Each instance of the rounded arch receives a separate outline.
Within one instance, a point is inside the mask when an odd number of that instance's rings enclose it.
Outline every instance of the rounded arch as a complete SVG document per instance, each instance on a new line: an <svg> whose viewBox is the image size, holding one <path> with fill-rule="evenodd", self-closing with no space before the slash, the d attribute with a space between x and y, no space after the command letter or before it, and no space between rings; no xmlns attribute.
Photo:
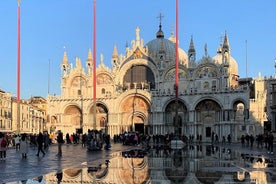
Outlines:
<svg viewBox="0 0 276 184"><path fill-rule="evenodd" d="M168 100L163 107L163 111L165 111L166 113L167 109L168 108L174 108L174 112L176 109L175 110L176 99L174 98L169 100ZM187 112L188 109L186 104L185 101L181 100L183 99L178 99L178 107L180 111L182 107L184 111L184 108Z"/></svg>
<svg viewBox="0 0 276 184"><path fill-rule="evenodd" d="M133 94L126 97L126 98L121 101L119 109L120 112L126 112L130 110L134 111L135 110L143 110L141 111L149 112L150 110L150 105L146 99L144 97L140 95Z"/></svg>
<svg viewBox="0 0 276 184"><path fill-rule="evenodd" d="M148 121L150 110L150 105L148 101L148 99L141 95L135 93L128 96L125 96L122 100L119 105L119 111L122 115L122 129L127 131L131 131L135 130L137 132L144 133L145 131L145 126L148 125Z"/></svg>
<svg viewBox="0 0 276 184"><path fill-rule="evenodd" d="M78 128L81 128L83 125L82 111L79 107L79 106L71 104L71 105L66 106L66 107L63 112L63 114L62 123L66 125L64 126L70 127L68 131L71 132L76 132L74 131Z"/></svg>
<svg viewBox="0 0 276 184"><path fill-rule="evenodd" d="M148 61L149 60L143 59L135 59L130 62L125 63L120 69L120 71L119 72L123 75L118 75L116 81L118 83L124 84L122 83L126 82L124 81L125 75L126 74L128 70L135 66L143 66L150 70L154 76L152 80L155 82L158 78L159 74L158 73L158 69L153 63ZM144 82L143 80L142 82Z"/></svg>
<svg viewBox="0 0 276 184"><path fill-rule="evenodd" d="M85 78L85 77L77 75L76 75L71 78L70 87L78 88L82 87L86 87L87 86L87 82Z"/></svg>
<svg viewBox="0 0 276 184"><path fill-rule="evenodd" d="M205 99L201 101L196 105L195 110L198 111L217 111L221 110L221 106L215 101L211 99Z"/></svg>
<svg viewBox="0 0 276 184"><path fill-rule="evenodd" d="M169 70L168 69L166 73L164 73L164 74L162 78L163 78L163 81L174 81L175 79L175 66L172 66ZM185 80L190 78L190 77L189 73L185 67L179 67L179 80Z"/></svg>
<svg viewBox="0 0 276 184"><path fill-rule="evenodd" d="M220 113L222 109L219 103L212 99L202 99L195 107L196 117L196 121L204 123L205 125L209 124L210 126L210 127L214 125L214 123L219 122L221 118L221 117ZM208 138L211 132L211 128L209 133L209 131L208 130Z"/></svg>
<svg viewBox="0 0 276 184"><path fill-rule="evenodd" d="M154 88L155 88L155 78L154 74L150 68L148 66L140 64L136 64L138 65L133 65L129 68L127 70L124 75L123 79L123 83L126 84L130 84L130 89L134 88L138 88L141 89L142 87L142 83L144 83L149 84L151 89Z"/></svg>
<svg viewBox="0 0 276 184"><path fill-rule="evenodd" d="M71 105L66 106L66 107L63 112L65 115L71 114L80 113L82 112L80 108L79 107L79 106L71 104Z"/></svg>
<svg viewBox="0 0 276 184"><path fill-rule="evenodd" d="M187 125L189 118L188 108L187 107L182 100L170 99L172 100L168 101L164 107L164 114L163 121L167 123L170 127L171 125L171 130L175 128L173 127L177 127L178 134L181 135L183 132L183 125Z"/></svg>
<svg viewBox="0 0 276 184"><path fill-rule="evenodd" d="M94 111L94 106L95 105L91 104L88 111L89 115L88 114L89 120L90 121L92 121L94 112L96 112L96 127L97 129L101 129L107 131L108 125L108 115L109 111L107 105L101 102L96 102L96 111Z"/></svg>
<svg viewBox="0 0 276 184"><path fill-rule="evenodd" d="M101 85L112 84L114 83L113 77L107 72L101 72L97 73L97 82L96 80L97 85Z"/></svg>
<svg viewBox="0 0 276 184"><path fill-rule="evenodd" d="M133 122L134 124L134 122L140 124L148 124L147 115L146 117L145 113L137 111L138 112L135 112L129 116L129 122Z"/></svg>
<svg viewBox="0 0 276 184"><path fill-rule="evenodd" d="M248 119L248 109L246 105L246 104L243 99L235 99L233 102L231 108L232 106L233 111L231 115L232 115L235 121L245 121L243 120Z"/></svg>
<svg viewBox="0 0 276 184"><path fill-rule="evenodd" d="M196 69L193 74L193 78L197 79L200 78L209 78L216 77L220 74L220 70L219 70L218 66L212 63L202 63L204 64L200 64Z"/></svg>
<svg viewBox="0 0 276 184"><path fill-rule="evenodd" d="M247 103L243 100L245 99L238 98L234 100L233 99L231 106L233 109L236 105L237 107L237 104L242 103L243 104L245 109L248 109Z"/></svg>
<svg viewBox="0 0 276 184"><path fill-rule="evenodd" d="M209 96L205 96L205 97L197 99L195 102L195 104L194 102L192 107L191 105L191 110L196 110L196 108L198 105L199 104L206 100L210 100L213 101L219 105L220 109L223 109L224 107L222 103L217 99L213 97Z"/></svg>

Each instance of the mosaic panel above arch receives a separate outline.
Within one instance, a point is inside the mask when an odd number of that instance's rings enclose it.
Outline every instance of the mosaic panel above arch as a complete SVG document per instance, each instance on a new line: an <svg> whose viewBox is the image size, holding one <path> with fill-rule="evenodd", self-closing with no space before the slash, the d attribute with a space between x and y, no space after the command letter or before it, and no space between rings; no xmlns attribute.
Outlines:
<svg viewBox="0 0 276 184"><path fill-rule="evenodd" d="M96 113L101 113L99 114L104 113L108 113L108 110L106 106L102 104L96 104ZM89 113L91 114L95 113L94 112L93 108L94 109L93 105L90 109Z"/></svg>
<svg viewBox="0 0 276 184"><path fill-rule="evenodd" d="M171 69L166 73L166 74L164 78L164 81L174 81L175 79L175 68ZM187 79L188 77L188 75L186 71L182 69L181 68L178 72L179 80L183 79Z"/></svg>
<svg viewBox="0 0 276 184"><path fill-rule="evenodd" d="M174 101L172 101L166 106L165 111L166 112L175 112L176 110L176 102ZM187 107L180 101L178 101L178 112L185 112L187 111Z"/></svg>
<svg viewBox="0 0 276 184"><path fill-rule="evenodd" d="M144 112L149 110L149 106L147 102L142 98L140 97L132 96L126 99L122 102L120 107L120 111L125 112L133 110L133 111L136 110L144 111Z"/></svg>
<svg viewBox="0 0 276 184"><path fill-rule="evenodd" d="M217 77L219 73L219 71L215 68L212 66L203 66L199 68L195 73L195 78L210 78Z"/></svg>
<svg viewBox="0 0 276 184"><path fill-rule="evenodd" d="M129 84L136 83L140 83L142 82L153 83L151 84L155 83L155 77L153 72L148 66L142 65L136 65L134 66L130 66L132 67L128 69L125 74L123 80L124 83L131 83Z"/></svg>
<svg viewBox="0 0 276 184"><path fill-rule="evenodd" d="M66 115L79 114L81 113L81 110L79 109L80 108L74 105L70 105L67 107L66 108L64 111L65 116Z"/></svg>
<svg viewBox="0 0 276 184"><path fill-rule="evenodd" d="M213 100L207 99L205 100L203 100L198 103L195 109L197 111L217 111L221 110L221 108L219 104Z"/></svg>
<svg viewBox="0 0 276 184"><path fill-rule="evenodd" d="M79 76L77 76L73 78L71 83L71 87L75 88L86 87L86 81L83 77Z"/></svg>
<svg viewBox="0 0 276 184"><path fill-rule="evenodd" d="M108 75L104 73L100 73L102 74L98 74L97 77L97 83L98 85L105 84L112 84L112 78Z"/></svg>

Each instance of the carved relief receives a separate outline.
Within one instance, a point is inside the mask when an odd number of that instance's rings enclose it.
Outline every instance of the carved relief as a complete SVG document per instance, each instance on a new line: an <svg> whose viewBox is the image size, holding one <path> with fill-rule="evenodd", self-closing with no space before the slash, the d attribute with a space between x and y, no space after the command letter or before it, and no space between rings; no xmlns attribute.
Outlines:
<svg viewBox="0 0 276 184"><path fill-rule="evenodd" d="M141 58L142 58L143 55L141 51L137 49L137 50L134 51L133 54L134 59Z"/></svg>
<svg viewBox="0 0 276 184"><path fill-rule="evenodd" d="M196 78L206 78L217 77L218 73L216 70L210 67L202 67L201 69L197 71L196 76Z"/></svg>
<svg viewBox="0 0 276 184"><path fill-rule="evenodd" d="M173 69L169 71L166 75L164 79L166 81L174 81L175 79L175 69ZM179 70L178 73L179 79L187 79L188 77L187 73L183 70Z"/></svg>
<svg viewBox="0 0 276 184"><path fill-rule="evenodd" d="M103 84L112 84L112 80L110 76L105 74L101 74L97 75L97 84L100 84L98 85Z"/></svg>
<svg viewBox="0 0 276 184"><path fill-rule="evenodd" d="M84 78L77 76L79 77L76 77L72 80L71 87L77 88L84 87L86 86L86 82Z"/></svg>
<svg viewBox="0 0 276 184"><path fill-rule="evenodd" d="M148 106L146 102L141 98L137 97L131 97L124 101L124 102L122 106L122 111L127 111L140 109L141 110L146 111L148 110Z"/></svg>

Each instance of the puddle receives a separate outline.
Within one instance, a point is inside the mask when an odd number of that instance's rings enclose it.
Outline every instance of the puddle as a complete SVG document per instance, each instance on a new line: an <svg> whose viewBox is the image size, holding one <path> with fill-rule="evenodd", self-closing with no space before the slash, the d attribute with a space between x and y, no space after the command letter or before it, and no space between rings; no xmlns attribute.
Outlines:
<svg viewBox="0 0 276 184"><path fill-rule="evenodd" d="M133 149L113 154L111 158L107 160L95 161L88 163L83 163L81 168L68 168L31 179L6 183L9 184L22 184L63 183L81 183L118 184L177 184L181 183L186 184L200 183L204 184L245 183L259 183L263 184L270 183L276 183L276 174L274 157L270 157L264 154L255 154L248 152L245 153L239 150L233 150L229 148L210 145L188 145L181 149L174 150L167 147L154 147L139 149Z"/></svg>

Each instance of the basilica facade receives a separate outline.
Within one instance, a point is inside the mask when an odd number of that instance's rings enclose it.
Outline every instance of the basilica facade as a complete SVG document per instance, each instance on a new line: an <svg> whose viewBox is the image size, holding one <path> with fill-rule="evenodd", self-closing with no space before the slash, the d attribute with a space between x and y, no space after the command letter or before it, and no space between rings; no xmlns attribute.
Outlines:
<svg viewBox="0 0 276 184"><path fill-rule="evenodd" d="M127 131L133 131L149 135L175 133L189 137L200 138L204 141L211 141L212 135L218 135L219 141L231 134L233 141L237 141L242 134L258 133L253 122L249 120L249 114L250 105L248 85L239 84L238 64L231 54L231 49L227 34L225 34L223 42L219 43L216 56L209 56L207 46L204 47L206 53L198 60L196 56L196 52L192 37L187 53L179 47L178 52L178 88L175 87L176 59L175 38L172 33L167 40L160 24L154 39L144 45L144 40L140 38L140 30L137 26L135 32L136 38L131 41L131 45L127 46L124 54L119 54L115 45L111 60L111 68L107 67L101 55L99 66L93 66L92 52L90 50L85 64L77 57L75 64L69 62L65 51L60 67L61 71L61 94L57 96L48 95L47 100L48 108L47 112L49 118L48 127L51 132L61 130L65 133L85 132L89 129L95 129L104 131L112 136ZM93 97L93 86L96 86L96 101ZM96 85L94 85L93 74L96 70Z"/></svg>

